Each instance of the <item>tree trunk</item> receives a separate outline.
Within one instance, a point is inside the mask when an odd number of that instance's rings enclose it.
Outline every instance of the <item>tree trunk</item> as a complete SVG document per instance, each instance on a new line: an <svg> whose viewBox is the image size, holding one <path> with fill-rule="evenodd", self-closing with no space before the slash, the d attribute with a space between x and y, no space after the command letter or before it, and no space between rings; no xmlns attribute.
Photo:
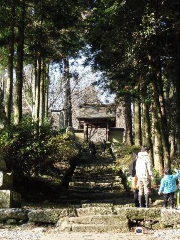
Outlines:
<svg viewBox="0 0 180 240"><path fill-rule="evenodd" d="M154 166L155 170L159 172L160 176L163 175L163 170L164 168L163 163L162 148L162 144L161 133L158 120L156 109L153 108L155 108L153 105L152 118L152 122L153 144L153 152Z"/></svg>
<svg viewBox="0 0 180 240"><path fill-rule="evenodd" d="M140 101L137 100L134 104L134 142L136 146L141 146L142 144L142 137L141 122L141 106Z"/></svg>
<svg viewBox="0 0 180 240"><path fill-rule="evenodd" d="M65 121L65 127L70 126L72 126L72 111L71 94L70 78L69 67L69 61L68 57L65 57L64 60L64 70L65 86L65 102L64 106L65 112L64 111L65 115L64 113Z"/></svg>
<svg viewBox="0 0 180 240"><path fill-rule="evenodd" d="M177 109L176 107L176 124L177 138L177 142L178 158L180 162L180 43L180 29L177 30L176 39L176 43L175 50L176 48L175 63L176 70L175 85L176 91L175 96Z"/></svg>
<svg viewBox="0 0 180 240"><path fill-rule="evenodd" d="M24 40L25 22L25 0L24 0L20 3L22 4L21 9L21 17L19 21L18 28L18 37L17 54L17 58L16 77L16 88L15 103L14 107L15 124L19 124L22 118L22 97L23 79L23 70L24 52Z"/></svg>
<svg viewBox="0 0 180 240"><path fill-rule="evenodd" d="M163 176L163 158L161 154L160 153L161 145L160 140L160 136L158 132L156 131L158 130L155 130L154 135L154 149L153 153L154 153L153 155L154 159L154 167L156 171L161 175L159 176Z"/></svg>
<svg viewBox="0 0 180 240"><path fill-rule="evenodd" d="M41 73L40 84L40 104L39 111L40 109L39 114L39 124L42 125L44 121L45 109L45 83L44 85L45 81L45 76L46 78L45 69L45 64L43 61L42 75Z"/></svg>
<svg viewBox="0 0 180 240"><path fill-rule="evenodd" d="M151 155L152 165L154 165L154 156L153 151L152 134L152 130L150 116L150 105L144 98L143 105L143 116L144 120L143 118L144 126L144 134L143 145L149 146L151 151L150 150Z"/></svg>
<svg viewBox="0 0 180 240"><path fill-rule="evenodd" d="M6 69L2 70L2 73L0 81L1 81L0 86L3 96L3 100L6 99L6 95L5 86L6 79L5 78L5 70Z"/></svg>
<svg viewBox="0 0 180 240"><path fill-rule="evenodd" d="M132 118L131 105L131 101L129 96L125 96L125 121L126 127L125 136L125 140L126 144L131 146L132 144L133 146L132 128Z"/></svg>
<svg viewBox="0 0 180 240"><path fill-rule="evenodd" d="M150 109L151 104L150 97L150 93L149 95L150 89L150 87L144 82L145 83L141 84L142 98L142 102L143 120L143 145L149 146L151 151L150 152L152 163L153 166L154 164L153 145L152 140L152 126L151 121L152 115Z"/></svg>
<svg viewBox="0 0 180 240"><path fill-rule="evenodd" d="M176 144L176 139L175 134L173 134L175 135L171 134L169 140L170 138L170 158L173 160L175 157L176 150L175 152Z"/></svg>
<svg viewBox="0 0 180 240"><path fill-rule="evenodd" d="M150 64L150 68L152 87L152 94L154 101L154 110L156 113L157 118L160 131L162 140L163 151L164 163L164 167L166 167L170 168L170 158L169 141L167 131L167 123L165 113L165 108L163 105L162 100L160 103L160 97L164 97L162 96L161 96L163 91L162 87L162 83L158 83L161 82L162 82L162 77L160 72L161 72L160 66L159 59L157 57L153 59L153 57L149 56ZM157 58L158 59L158 63L157 60Z"/></svg>
<svg viewBox="0 0 180 240"><path fill-rule="evenodd" d="M7 122L9 126L11 122L12 107L12 103L13 97L12 99L13 93L13 69L14 53L14 32L15 14L15 7L13 3L13 1L11 1L11 18L10 31L9 46L9 50L8 67L8 74L6 90L5 108L6 115L7 117Z"/></svg>
<svg viewBox="0 0 180 240"><path fill-rule="evenodd" d="M164 166L166 167L170 167L170 160L169 145L167 137L166 131L162 114L161 109L160 103L159 101L159 97L158 97L159 95L157 83L157 79L154 81L153 82L154 97L157 113L158 111L158 117L159 125L161 133L162 139L163 150L164 162Z"/></svg>
<svg viewBox="0 0 180 240"><path fill-rule="evenodd" d="M141 122L142 126L142 145L145 145L143 146L147 145L147 141L146 126L146 125L145 110L146 112L145 107L145 105L143 101L142 103L142 107L141 105L142 111L142 124Z"/></svg>
<svg viewBox="0 0 180 240"><path fill-rule="evenodd" d="M41 74L41 54L39 50L37 53L37 67L35 79L35 121L38 122L39 122L39 118L40 102L40 90Z"/></svg>
<svg viewBox="0 0 180 240"><path fill-rule="evenodd" d="M49 106L48 102L49 94L49 64L48 64L46 73L45 84L45 117L47 120L48 116Z"/></svg>
<svg viewBox="0 0 180 240"><path fill-rule="evenodd" d="M37 74L37 57L35 53L35 56L33 68L33 73L34 71L32 82L32 118L35 122L36 117L36 113L35 115L36 111L36 90Z"/></svg>

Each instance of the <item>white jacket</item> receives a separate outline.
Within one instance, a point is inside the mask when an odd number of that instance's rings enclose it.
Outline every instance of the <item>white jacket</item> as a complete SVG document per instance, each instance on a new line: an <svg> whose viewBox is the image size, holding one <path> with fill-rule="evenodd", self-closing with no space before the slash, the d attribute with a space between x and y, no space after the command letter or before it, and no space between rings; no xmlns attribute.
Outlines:
<svg viewBox="0 0 180 240"><path fill-rule="evenodd" d="M146 152L140 152L139 151L138 156L136 163L136 174L138 179L143 178L147 179L152 177L151 176L153 175L152 170L151 161L148 153Z"/></svg>

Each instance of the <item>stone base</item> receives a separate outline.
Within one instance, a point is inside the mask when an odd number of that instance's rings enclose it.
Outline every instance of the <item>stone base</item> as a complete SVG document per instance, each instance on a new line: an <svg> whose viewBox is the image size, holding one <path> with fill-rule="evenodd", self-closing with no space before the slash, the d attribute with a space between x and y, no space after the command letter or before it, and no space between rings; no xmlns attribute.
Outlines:
<svg viewBox="0 0 180 240"><path fill-rule="evenodd" d="M17 208L21 207L21 197L19 193L9 190L0 190L0 208Z"/></svg>
<svg viewBox="0 0 180 240"><path fill-rule="evenodd" d="M11 173L5 173L2 171L0 171L0 190L2 190L7 189L12 190L13 184L13 174Z"/></svg>

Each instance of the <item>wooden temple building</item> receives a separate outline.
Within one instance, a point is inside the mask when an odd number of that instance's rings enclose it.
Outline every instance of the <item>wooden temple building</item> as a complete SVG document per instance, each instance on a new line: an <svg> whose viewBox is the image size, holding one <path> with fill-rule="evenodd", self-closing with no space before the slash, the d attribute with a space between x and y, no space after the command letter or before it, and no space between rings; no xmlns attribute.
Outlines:
<svg viewBox="0 0 180 240"><path fill-rule="evenodd" d="M116 106L114 105L81 105L77 111L76 116L76 117L79 123L78 129L75 129L75 135L77 139L78 140L85 141L89 141L91 137L90 132L94 129L105 129L105 135L103 138L107 140L105 141L116 142L122 142L123 140L123 134L124 130L125 129L116 127Z"/></svg>

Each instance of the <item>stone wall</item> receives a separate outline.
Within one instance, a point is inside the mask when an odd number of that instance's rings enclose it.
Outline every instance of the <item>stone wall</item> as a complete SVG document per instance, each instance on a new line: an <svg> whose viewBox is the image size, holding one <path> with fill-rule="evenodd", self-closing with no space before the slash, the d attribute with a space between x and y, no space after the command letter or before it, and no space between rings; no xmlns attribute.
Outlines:
<svg viewBox="0 0 180 240"><path fill-rule="evenodd" d="M132 226L140 227L139 226L146 228L150 230L154 230L168 228L173 228L180 229L180 210L168 210L168 209L164 211L160 208L148 208L150 209L142 208L126 207L110 204L98 204L92 205L88 204L84 204L81 206L74 206L66 208L36 209L0 209L0 223L9 223L18 224L28 222L34 223L49 224L53 225L58 228L59 231L89 231L94 232L99 231L103 232L120 231L128 232Z"/></svg>

